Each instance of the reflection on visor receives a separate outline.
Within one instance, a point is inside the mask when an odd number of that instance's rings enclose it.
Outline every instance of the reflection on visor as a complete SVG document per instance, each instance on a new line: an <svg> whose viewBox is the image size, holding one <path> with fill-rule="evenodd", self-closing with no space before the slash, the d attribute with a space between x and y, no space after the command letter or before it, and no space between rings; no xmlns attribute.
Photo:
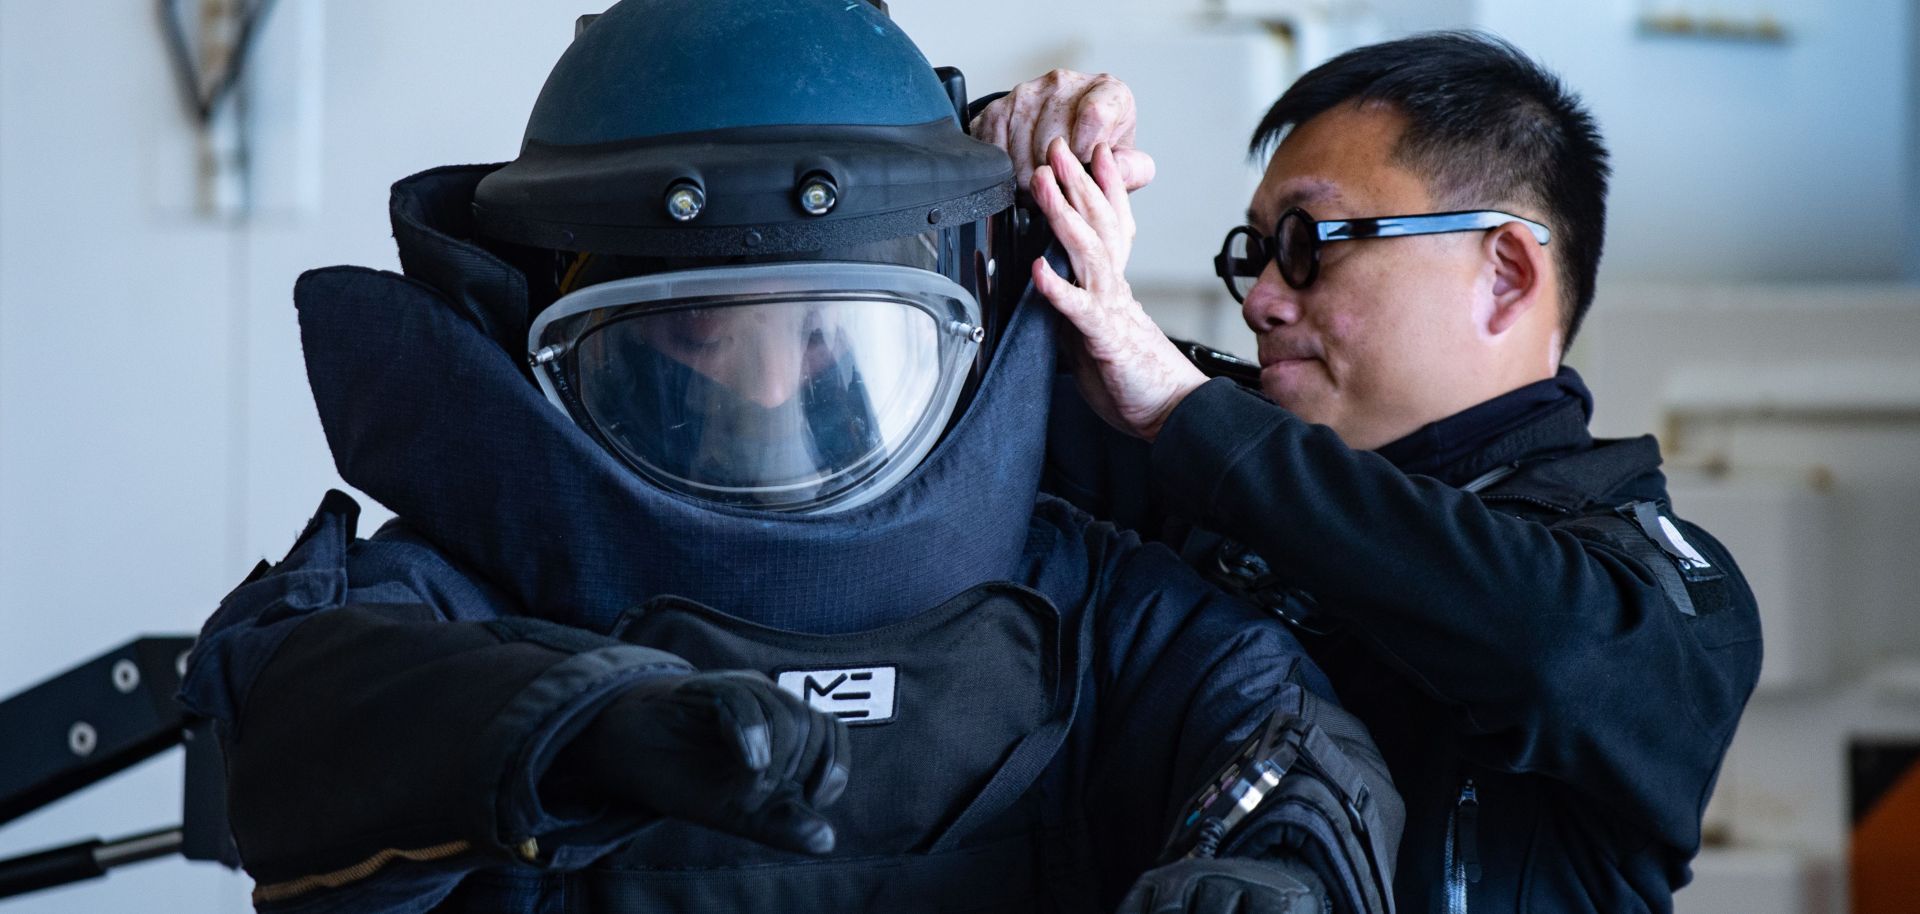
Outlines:
<svg viewBox="0 0 1920 914"><path fill-rule="evenodd" d="M679 258L620 255L600 255L584 252L577 255L561 283L562 294L581 288L622 278L718 266L817 261L887 264L937 271L939 231L925 232L811 252L792 252L762 256L747 255L719 258Z"/></svg>
<svg viewBox="0 0 1920 914"><path fill-rule="evenodd" d="M597 427L631 458L684 491L701 491L725 501L778 503L813 500L822 489L858 478L888 456L888 443L904 439L927 406L938 381L937 328L927 312L885 301L838 301L722 306L637 315L595 328L581 340L578 352L581 402ZM874 396L868 378L883 381Z"/></svg>
<svg viewBox="0 0 1920 914"><path fill-rule="evenodd" d="M837 510L863 502L889 487L917 464L943 429L972 362L978 307L964 291L938 274L897 266L813 263L718 268L621 280L568 296L536 320L531 340L547 394L641 474L666 488L712 501L779 510Z"/></svg>

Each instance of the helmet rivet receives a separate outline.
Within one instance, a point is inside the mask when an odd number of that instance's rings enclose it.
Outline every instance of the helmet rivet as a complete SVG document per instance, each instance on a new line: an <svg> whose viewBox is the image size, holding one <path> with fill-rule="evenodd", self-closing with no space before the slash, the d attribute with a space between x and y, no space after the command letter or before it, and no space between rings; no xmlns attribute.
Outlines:
<svg viewBox="0 0 1920 914"><path fill-rule="evenodd" d="M689 221L700 215L704 208L705 198L704 192L700 186L692 181L682 180L669 187L665 199L667 213L676 221L683 222Z"/></svg>
<svg viewBox="0 0 1920 914"><path fill-rule="evenodd" d="M743 238L743 242L746 247L755 247L759 246L763 239L761 233L757 230L749 230Z"/></svg>
<svg viewBox="0 0 1920 914"><path fill-rule="evenodd" d="M801 209L811 215L819 216L824 215L831 211L837 203L838 197L837 185L830 176L816 172L809 175L803 179L797 193L797 200Z"/></svg>
<svg viewBox="0 0 1920 914"><path fill-rule="evenodd" d="M929 211L926 218L929 224L938 224L942 218L942 212L937 208Z"/></svg>

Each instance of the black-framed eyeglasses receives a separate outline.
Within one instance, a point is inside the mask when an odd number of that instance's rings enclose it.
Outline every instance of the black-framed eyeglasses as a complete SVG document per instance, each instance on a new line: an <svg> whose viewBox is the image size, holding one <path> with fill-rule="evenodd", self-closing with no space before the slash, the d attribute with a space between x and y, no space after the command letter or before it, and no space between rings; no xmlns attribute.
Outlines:
<svg viewBox="0 0 1920 914"><path fill-rule="evenodd" d="M1277 262L1281 278L1295 290L1307 289L1317 278L1321 246L1338 241L1492 230L1512 221L1526 226L1542 246L1550 243L1550 230L1540 223L1500 211L1483 210L1319 221L1297 206L1286 211L1277 221L1273 235L1262 235L1253 226L1243 225L1230 230L1215 261L1215 269L1237 302L1243 302L1269 261Z"/></svg>

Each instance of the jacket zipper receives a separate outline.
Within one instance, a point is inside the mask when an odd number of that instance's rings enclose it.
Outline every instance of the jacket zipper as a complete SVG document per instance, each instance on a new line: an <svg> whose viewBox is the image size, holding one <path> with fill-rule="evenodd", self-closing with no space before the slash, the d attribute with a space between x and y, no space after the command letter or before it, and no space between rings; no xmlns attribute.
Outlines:
<svg viewBox="0 0 1920 914"><path fill-rule="evenodd" d="M1574 513L1570 508L1531 496L1511 493L1492 493L1479 496L1482 502L1512 501L1524 503L1547 509L1557 514L1566 515Z"/></svg>
<svg viewBox="0 0 1920 914"><path fill-rule="evenodd" d="M1479 802L1477 789L1472 779L1467 778L1461 788L1449 817L1443 850L1448 914L1468 914L1468 884L1478 884L1482 872L1478 849L1477 823Z"/></svg>

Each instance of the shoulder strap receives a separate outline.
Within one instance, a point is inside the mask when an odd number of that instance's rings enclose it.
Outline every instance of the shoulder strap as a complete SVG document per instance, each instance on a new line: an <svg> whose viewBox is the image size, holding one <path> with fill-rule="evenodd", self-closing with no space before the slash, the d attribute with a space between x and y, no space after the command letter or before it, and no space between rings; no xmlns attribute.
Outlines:
<svg viewBox="0 0 1920 914"><path fill-rule="evenodd" d="M1612 508L1605 498L1633 479L1655 470L1660 462L1657 444L1648 435L1638 439L1598 441L1592 449L1554 456L1515 460L1497 467L1463 486L1463 490L1496 500L1525 502L1566 514L1581 514Z"/></svg>
<svg viewBox="0 0 1920 914"><path fill-rule="evenodd" d="M1694 593L1717 586L1724 576L1687 539L1666 511L1664 502L1641 499L1617 505L1595 500L1599 493L1585 492L1568 476L1583 475L1558 472L1550 459L1531 464L1514 463L1498 467L1461 487L1489 501L1515 500L1545 505L1561 515L1544 519L1548 527L1610 544L1626 553L1649 571L1672 604L1686 617L1698 616ZM1619 453L1581 469L1596 474L1593 488L1605 491L1635 470L1635 465L1647 459L1639 442L1620 442L1614 447ZM1720 603L1709 594L1708 610Z"/></svg>
<svg viewBox="0 0 1920 914"><path fill-rule="evenodd" d="M1612 513L1576 517L1550 526L1611 544L1621 549L1653 573L1661 590L1682 614L1691 617L1697 614L1686 585L1678 569L1665 553L1632 522Z"/></svg>

